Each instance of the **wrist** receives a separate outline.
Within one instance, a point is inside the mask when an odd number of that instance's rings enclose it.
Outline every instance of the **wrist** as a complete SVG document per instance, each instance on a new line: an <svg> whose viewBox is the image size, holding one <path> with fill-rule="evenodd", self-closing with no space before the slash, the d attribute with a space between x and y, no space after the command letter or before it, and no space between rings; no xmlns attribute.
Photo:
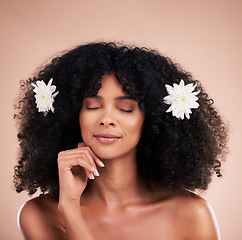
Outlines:
<svg viewBox="0 0 242 240"><path fill-rule="evenodd" d="M67 201L62 199L61 201L60 199L58 206L60 213L62 216L66 230L66 233L67 239L78 239L93 240L92 236L87 226L81 210L80 200L78 201Z"/></svg>
<svg viewBox="0 0 242 240"><path fill-rule="evenodd" d="M81 211L80 204L80 200L73 200L59 199L58 208L61 212L72 211Z"/></svg>

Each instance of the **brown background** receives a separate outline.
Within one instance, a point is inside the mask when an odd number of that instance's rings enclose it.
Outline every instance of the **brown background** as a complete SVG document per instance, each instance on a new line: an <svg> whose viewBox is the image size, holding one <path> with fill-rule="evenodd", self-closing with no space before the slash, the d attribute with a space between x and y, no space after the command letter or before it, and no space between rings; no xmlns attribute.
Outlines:
<svg viewBox="0 0 242 240"><path fill-rule="evenodd" d="M17 150L16 131L12 118L13 112L12 104L17 92L19 80L28 78L35 68L57 52L84 42L100 40L120 40L159 49L164 54L172 57L175 61L179 62L197 78L203 82L207 90L214 99L217 106L230 124L231 131L230 144L230 154L223 170L224 177L220 180L215 178L208 191L202 194L213 206L221 229L222 239L229 240L237 240L242 239L242 227L241 220L242 214L241 203L242 198L241 185L242 179L241 175L242 163L240 154L242 129L241 124L242 111L240 94L242 87L241 75L242 65L242 1L238 0L132 0L95 0L84 1L64 0L0 0L0 24L1 28L0 37L0 65L1 129L0 133L1 160L0 175L1 181L0 238L4 240L12 240L21 238L16 225L16 215L19 207L29 198L26 193L16 194L12 185L13 167L16 163Z"/></svg>

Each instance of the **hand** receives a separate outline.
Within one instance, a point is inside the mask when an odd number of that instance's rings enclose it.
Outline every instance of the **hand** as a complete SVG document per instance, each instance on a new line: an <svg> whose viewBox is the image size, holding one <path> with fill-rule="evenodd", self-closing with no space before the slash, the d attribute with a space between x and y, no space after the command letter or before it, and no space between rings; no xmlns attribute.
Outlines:
<svg viewBox="0 0 242 240"><path fill-rule="evenodd" d="M97 169L96 164L101 167L105 167L103 163L93 152L90 148L83 143L79 143L78 148L70 150L63 151L58 154L59 183L60 185L60 201L69 202L69 203L74 202L80 203L80 198L83 192L86 187L88 179L93 179L97 176L99 176Z"/></svg>

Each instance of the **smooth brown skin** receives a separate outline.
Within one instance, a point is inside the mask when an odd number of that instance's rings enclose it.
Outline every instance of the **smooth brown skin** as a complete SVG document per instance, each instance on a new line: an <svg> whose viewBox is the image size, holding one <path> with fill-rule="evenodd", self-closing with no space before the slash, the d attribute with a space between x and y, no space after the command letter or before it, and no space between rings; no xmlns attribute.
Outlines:
<svg viewBox="0 0 242 240"><path fill-rule="evenodd" d="M173 240L185 239L208 240L217 240L217 235L213 220L205 201L196 195L186 191L180 194L165 190L152 193L147 191L142 184L138 175L136 160L136 149L142 130L145 114L139 108L137 102L131 99L122 99L126 96L114 75L104 75L102 81L102 87L99 91L97 97L84 99L82 108L80 112L80 125L84 142L78 144L78 148L58 153L58 158L60 189L60 196L59 203L48 194L43 199L35 198L27 202L20 213L20 225L26 240L60 240L64 239L77 240L101 239L130 240L156 239ZM102 133L111 133L121 137L115 143L107 144L98 141L95 135ZM83 193L86 187L87 181L89 181L88 189Z"/></svg>

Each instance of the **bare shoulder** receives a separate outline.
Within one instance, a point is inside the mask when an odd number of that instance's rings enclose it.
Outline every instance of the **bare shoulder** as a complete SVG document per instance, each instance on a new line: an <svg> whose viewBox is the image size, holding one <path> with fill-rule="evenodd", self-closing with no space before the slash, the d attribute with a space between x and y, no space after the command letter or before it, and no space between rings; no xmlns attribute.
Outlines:
<svg viewBox="0 0 242 240"><path fill-rule="evenodd" d="M33 239L37 240L42 239L64 239L65 234L64 233L65 231L60 214L58 210L58 202L52 197L46 195L42 198L36 197L26 202L20 210L18 220L20 229L26 240Z"/></svg>
<svg viewBox="0 0 242 240"><path fill-rule="evenodd" d="M193 193L187 192L182 194L177 195L171 202L171 208L174 214L174 218L179 226L183 229L188 239L194 239L195 235L197 240L216 240L220 239L219 232L216 220L212 209L206 200Z"/></svg>

